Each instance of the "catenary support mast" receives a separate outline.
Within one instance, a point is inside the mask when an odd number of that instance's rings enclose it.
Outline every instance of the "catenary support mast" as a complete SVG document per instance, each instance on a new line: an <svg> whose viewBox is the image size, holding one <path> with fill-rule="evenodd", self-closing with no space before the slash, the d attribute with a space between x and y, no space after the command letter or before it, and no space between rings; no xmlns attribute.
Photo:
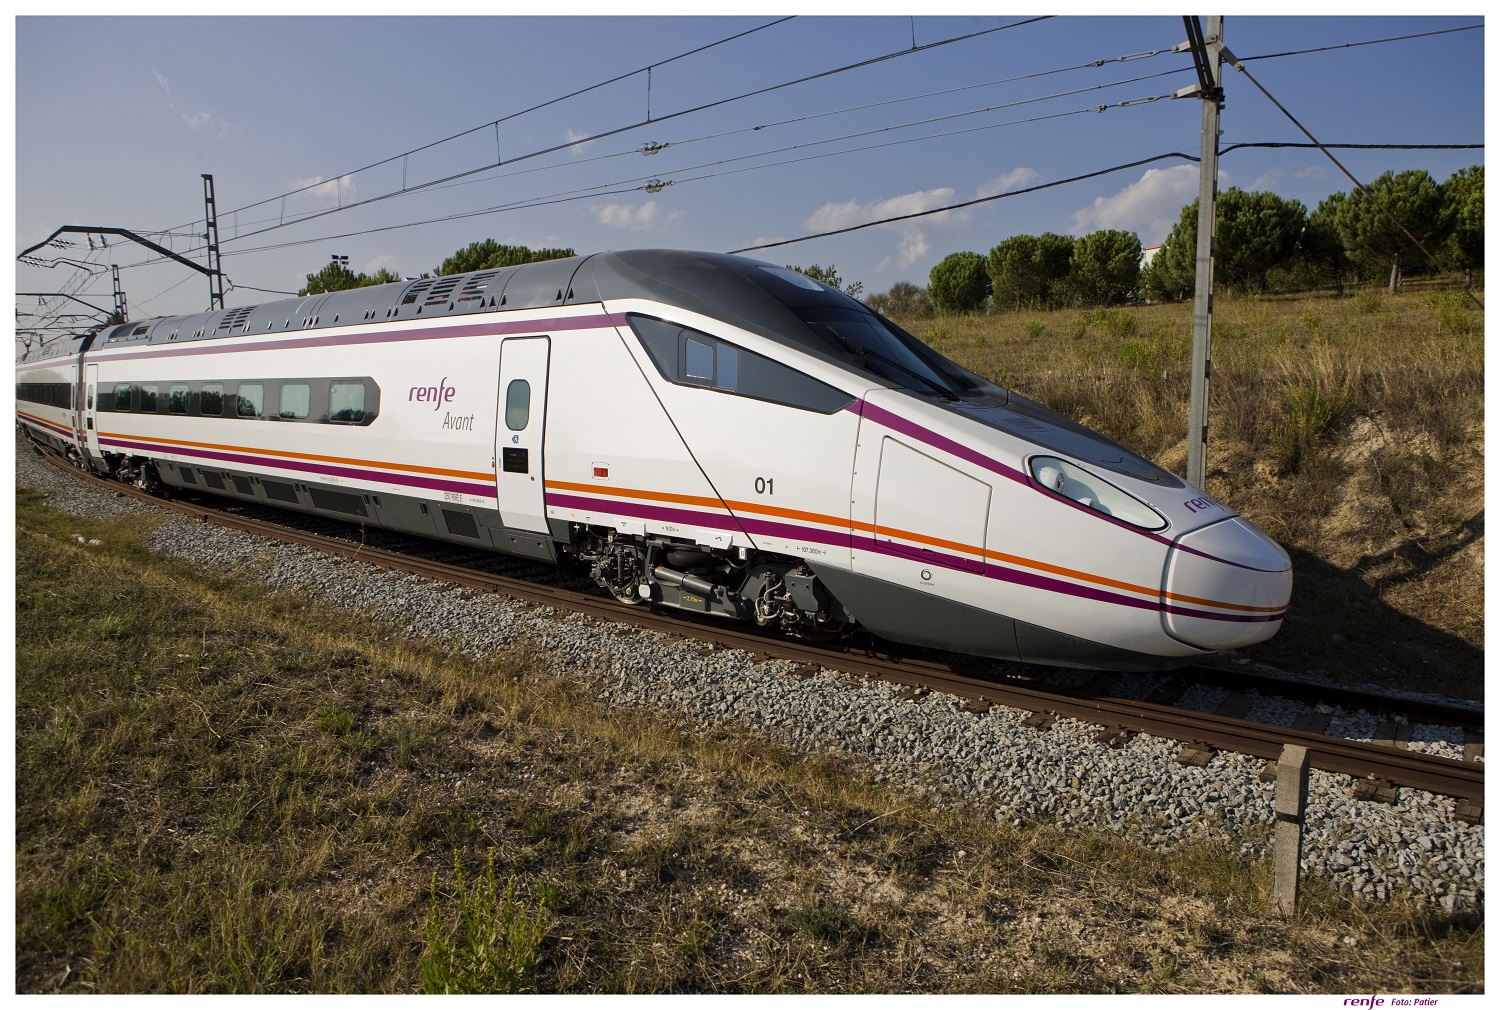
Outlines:
<svg viewBox="0 0 1500 1010"><path fill-rule="evenodd" d="M1203 487L1205 479L1208 432L1208 399L1211 370L1210 344L1212 324L1214 248L1216 212L1218 147L1223 100L1221 47L1223 39L1223 17L1209 16L1206 33L1200 28L1196 17L1185 17L1189 35L1188 45L1194 55L1200 81L1194 90L1202 101L1202 150L1198 215L1187 465L1186 477L1192 484Z"/></svg>
<svg viewBox="0 0 1500 1010"><path fill-rule="evenodd" d="M208 275L210 284L211 302L209 310L224 309L223 276L220 263L219 240L213 180L212 174L203 174L207 229L204 237L207 243Z"/></svg>

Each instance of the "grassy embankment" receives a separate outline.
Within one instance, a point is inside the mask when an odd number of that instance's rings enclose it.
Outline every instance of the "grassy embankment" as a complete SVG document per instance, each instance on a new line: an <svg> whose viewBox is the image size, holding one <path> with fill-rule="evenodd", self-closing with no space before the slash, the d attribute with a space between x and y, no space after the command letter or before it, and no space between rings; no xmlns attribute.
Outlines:
<svg viewBox="0 0 1500 1010"><path fill-rule="evenodd" d="M743 735L687 735L670 718L602 709L523 651L475 663L374 630L366 623L149 556L139 544L145 520L91 523L59 515L22 489L17 530L17 991L414 991L426 988L568 991L908 991L1029 992L1205 991L1482 992L1484 931L1479 914L1447 916L1400 904L1348 903L1310 882L1301 919L1287 925L1268 914L1269 868L1212 844L1157 855L1107 835L999 825L979 814L945 812L829 759L800 759Z"/></svg>
<svg viewBox="0 0 1500 1010"><path fill-rule="evenodd" d="M1415 292L1391 298L1382 293L1254 298L1219 294L1214 317L1207 490L1261 526L1291 552L1297 575L1290 615L1276 638L1245 653L1287 670L1320 672L1341 680L1482 698L1483 602L1483 315L1461 292ZM1007 312L981 317L901 321L950 358L1090 425L1179 474L1185 469L1192 304L1081 311Z"/></svg>

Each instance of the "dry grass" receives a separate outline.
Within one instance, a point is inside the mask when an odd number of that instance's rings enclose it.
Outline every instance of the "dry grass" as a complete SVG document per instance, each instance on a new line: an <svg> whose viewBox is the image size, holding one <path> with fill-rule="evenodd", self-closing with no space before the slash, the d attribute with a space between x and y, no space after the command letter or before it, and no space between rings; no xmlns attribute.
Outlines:
<svg viewBox="0 0 1500 1010"><path fill-rule="evenodd" d="M999 824L977 813L939 810L832 757L804 758L736 733L690 734L665 716L603 708L523 651L478 663L390 637L362 622L150 557L138 544L142 522L90 523L60 516L21 490L17 542L17 990L23 992L411 992L429 988L605 992L1220 992L1483 991L1483 929L1479 915L1443 916L1400 904L1349 903L1311 882L1302 919L1286 924L1268 914L1269 868L1214 843L1160 855L1108 835Z"/></svg>
<svg viewBox="0 0 1500 1010"><path fill-rule="evenodd" d="M1277 638L1246 652L1285 669L1324 673L1340 679L1482 697L1483 621L1483 317L1460 292L1432 290L1387 297L1382 294L1258 298L1218 295L1215 312L1207 489L1274 535L1294 556L1296 583L1290 616ZM1082 421L1179 473L1185 466L1191 332L1191 304L911 321L911 330L960 363Z"/></svg>

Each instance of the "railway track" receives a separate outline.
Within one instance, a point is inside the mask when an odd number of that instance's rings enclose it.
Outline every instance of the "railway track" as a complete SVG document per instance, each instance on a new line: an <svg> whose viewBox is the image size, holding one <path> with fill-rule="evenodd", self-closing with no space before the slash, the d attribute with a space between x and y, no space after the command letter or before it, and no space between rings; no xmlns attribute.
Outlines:
<svg viewBox="0 0 1500 1010"><path fill-rule="evenodd" d="M748 626L658 612L646 606L628 606L606 597L453 562L455 551L439 551L437 559L389 549L331 533L323 520L313 520L323 531L302 529L184 499L161 499L124 484L84 473L50 453L42 453L50 463L109 492L135 498L200 520L486 593L496 593L533 605L586 614L597 618L796 663L801 673L830 669L902 685L917 699L933 691L956 696L978 713L995 704L1033 712L1031 723L1041 728L1060 717L1101 725L1100 738L1118 744L1137 732L1183 742L1185 760L1204 760L1218 749L1275 761L1288 743L1307 747L1312 767L1355 778L1358 794L1393 801L1396 788L1416 788L1459 799L1459 817L1472 822L1482 818L1483 764L1476 761L1460 761L1377 743L1349 740L1301 729L1266 725L1231 716L1181 709L1165 701L1120 699L1106 694L1107 676L1081 689L978 676L986 661L963 658L948 660L861 647L812 644ZM1425 703L1203 668L1191 668L1178 674L1218 682L1239 691L1254 690L1373 710L1393 702L1408 717L1438 725L1482 726L1483 712L1469 707ZM278 514L284 518L306 519L298 513Z"/></svg>

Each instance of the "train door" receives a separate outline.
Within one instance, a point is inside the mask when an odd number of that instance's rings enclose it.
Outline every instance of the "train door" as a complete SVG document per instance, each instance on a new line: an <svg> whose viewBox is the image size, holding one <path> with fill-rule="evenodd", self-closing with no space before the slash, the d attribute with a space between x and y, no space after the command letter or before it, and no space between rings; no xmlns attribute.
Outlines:
<svg viewBox="0 0 1500 1010"><path fill-rule="evenodd" d="M505 527L547 534L543 474L544 427L550 348L550 337L507 338L502 344L500 363L499 402L496 427L496 480L498 508Z"/></svg>
<svg viewBox="0 0 1500 1010"><path fill-rule="evenodd" d="M866 532L866 550L852 558L854 571L932 592L944 592L948 572L984 572L992 487L937 458L931 447L886 425L864 421L861 425L851 497L853 528ZM900 394L873 389L866 394L866 404L898 419L903 406Z"/></svg>
<svg viewBox="0 0 1500 1010"><path fill-rule="evenodd" d="M98 438L97 421L98 365L89 363L86 367L86 379L83 408L83 424L86 443L89 454L96 458L101 456Z"/></svg>

